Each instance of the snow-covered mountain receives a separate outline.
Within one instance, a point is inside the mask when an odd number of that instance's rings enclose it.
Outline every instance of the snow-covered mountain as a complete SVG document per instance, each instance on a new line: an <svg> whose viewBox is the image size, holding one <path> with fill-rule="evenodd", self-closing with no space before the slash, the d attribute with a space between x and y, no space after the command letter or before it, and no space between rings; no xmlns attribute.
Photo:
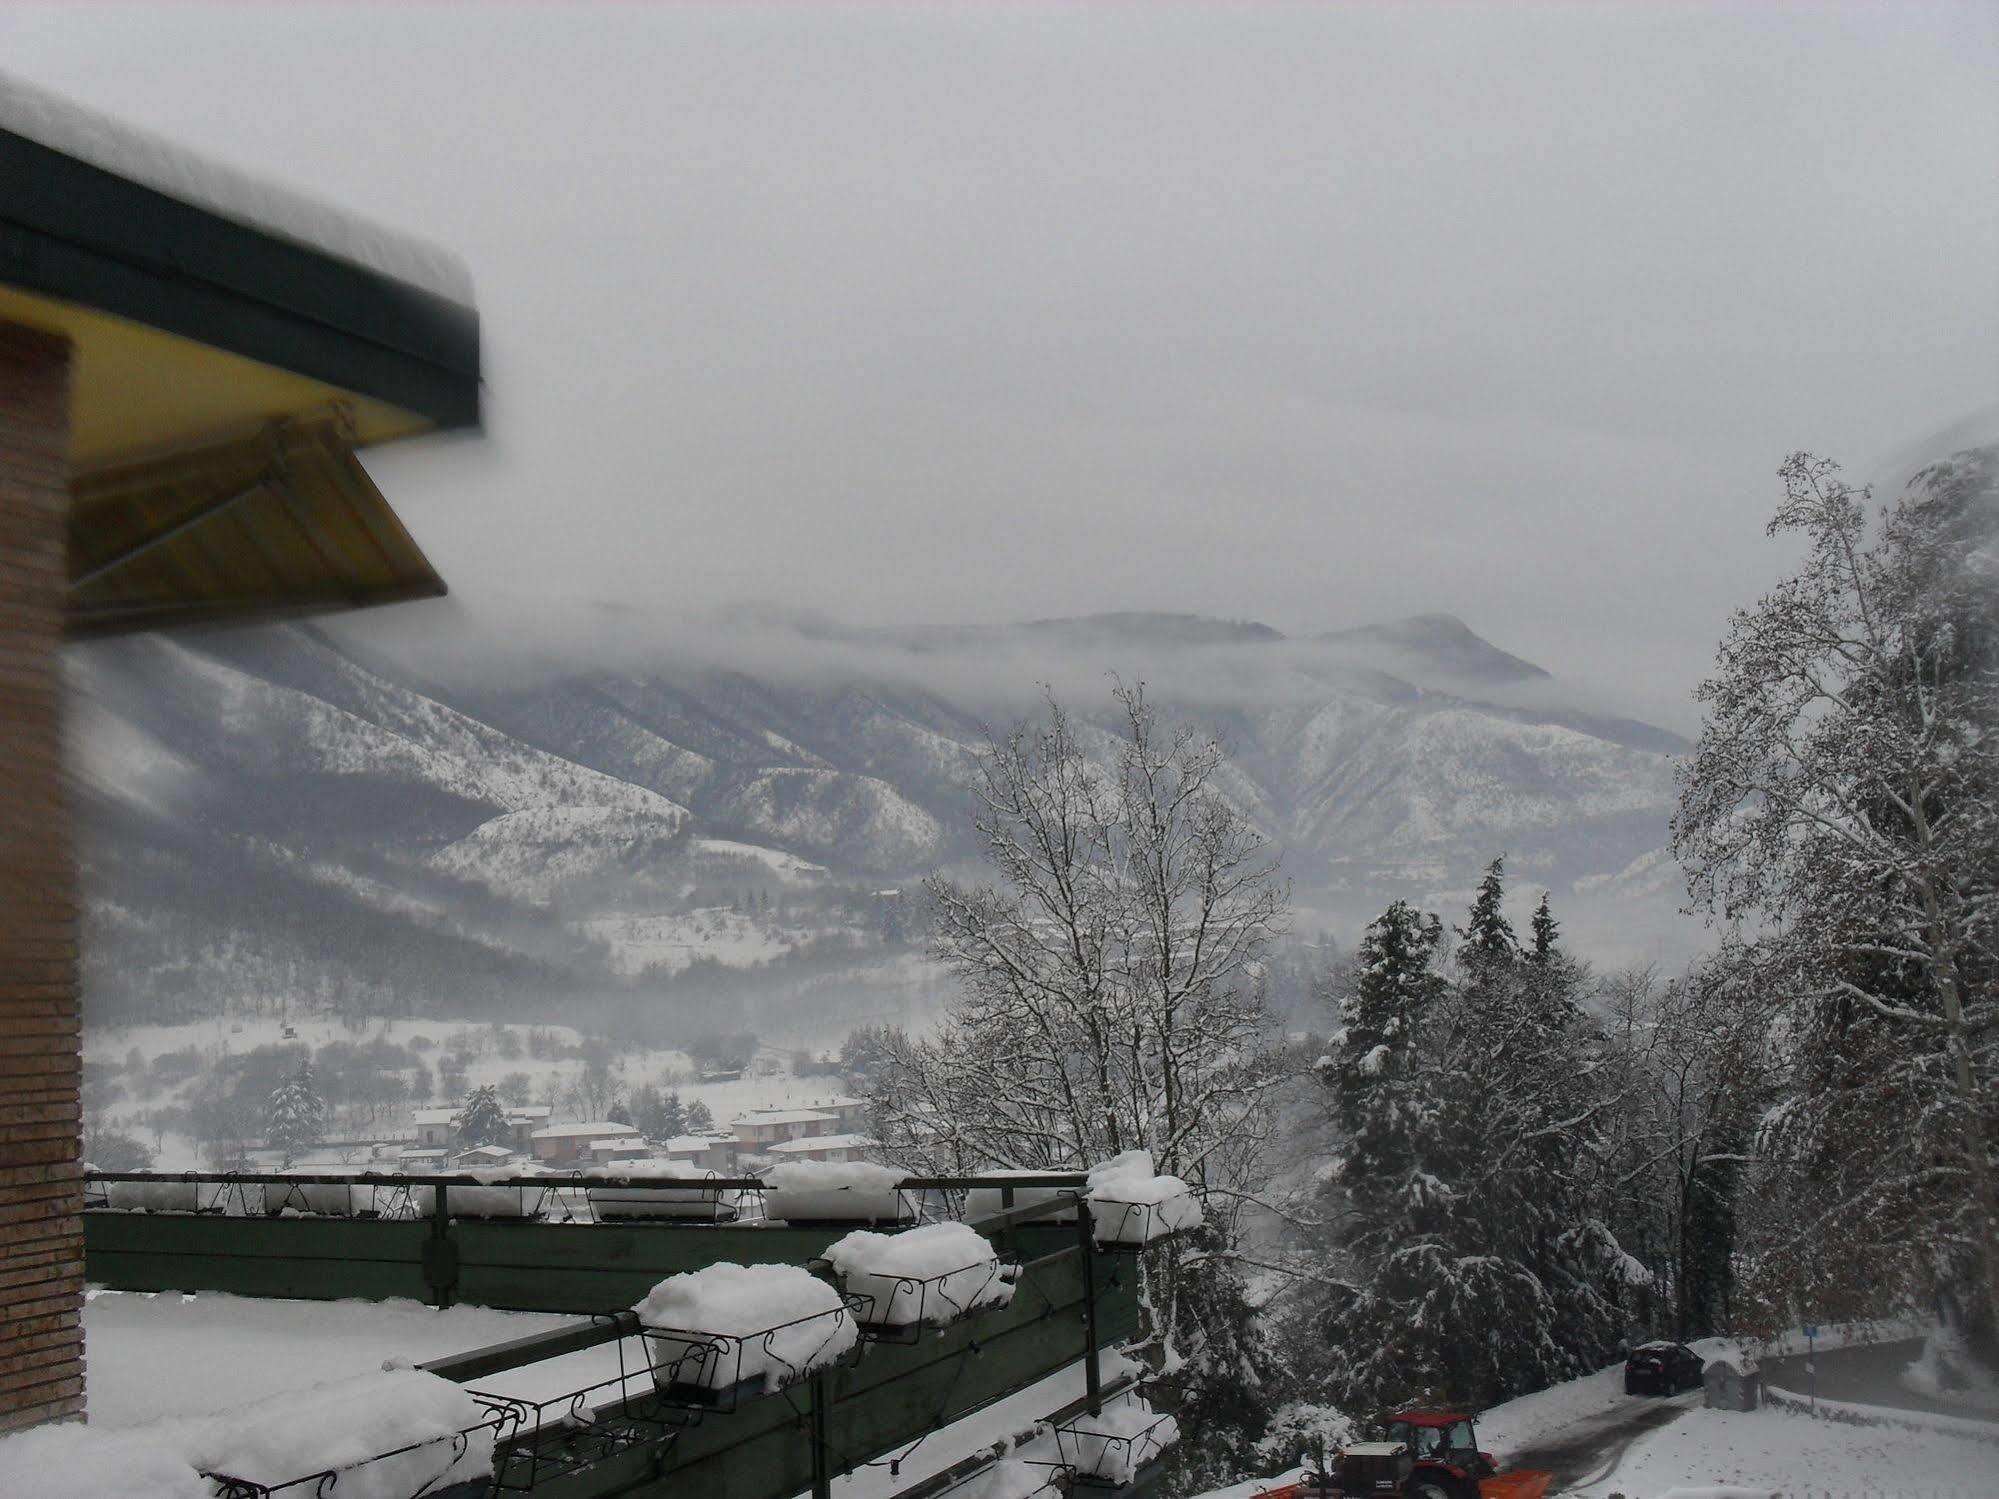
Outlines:
<svg viewBox="0 0 1999 1499"><path fill-rule="evenodd" d="M1237 620L1132 614L937 631L843 632L824 624L798 634L800 665L752 669L678 660L531 672L393 666L322 630L295 626L94 644L74 652L76 759L91 916L91 994L112 1011L170 1012L287 985L366 1008L466 1008L534 995L621 996L689 982L866 988L859 971L899 949L911 886L932 868L970 866L965 786L988 723L1004 724L1033 680L1101 682L1107 669L1145 677L1164 704L1221 727L1234 751L1233 793L1281 846L1302 915L1346 938L1397 894L1453 906L1486 860L1503 851L1518 886L1550 887L1578 942L1608 950L1658 928L1675 895L1658 876L1679 740L1649 725L1559 707L1547 673L1436 614L1305 640ZM1610 912L1597 934L1584 910Z"/></svg>

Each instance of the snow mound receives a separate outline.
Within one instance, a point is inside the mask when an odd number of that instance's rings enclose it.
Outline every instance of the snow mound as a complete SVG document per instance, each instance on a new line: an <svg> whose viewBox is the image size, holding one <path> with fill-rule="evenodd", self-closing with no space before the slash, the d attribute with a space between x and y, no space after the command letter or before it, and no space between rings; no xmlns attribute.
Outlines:
<svg viewBox="0 0 1999 1499"><path fill-rule="evenodd" d="M870 1298L867 1319L876 1324L904 1327L919 1322L940 1325L1010 1303L1014 1286L1005 1278L992 1245L975 1230L958 1222L930 1224L893 1235L857 1229L832 1245L824 1255L839 1276L845 1292Z"/></svg>
<svg viewBox="0 0 1999 1499"><path fill-rule="evenodd" d="M1131 1150L1090 1171L1088 1195L1097 1243L1138 1246L1202 1224L1202 1207L1186 1183L1178 1177L1154 1174L1149 1154Z"/></svg>
<svg viewBox="0 0 1999 1499"><path fill-rule="evenodd" d="M761 1380L769 1392L839 1359L858 1343L858 1328L837 1291L801 1267L788 1265L740 1265L724 1262L666 1278L634 1307L650 1345L655 1377L663 1383L693 1385L716 1392L746 1381Z"/></svg>
<svg viewBox="0 0 1999 1499"><path fill-rule="evenodd" d="M768 1173L767 1216L789 1222L902 1222L914 1215L896 1187L905 1174L897 1168L866 1162L799 1162L777 1165Z"/></svg>
<svg viewBox="0 0 1999 1499"><path fill-rule="evenodd" d="M149 1429L110 1431L67 1422L38 1428L0 1438L0 1495L10 1499L146 1499L211 1499L214 1489L177 1448L167 1432Z"/></svg>

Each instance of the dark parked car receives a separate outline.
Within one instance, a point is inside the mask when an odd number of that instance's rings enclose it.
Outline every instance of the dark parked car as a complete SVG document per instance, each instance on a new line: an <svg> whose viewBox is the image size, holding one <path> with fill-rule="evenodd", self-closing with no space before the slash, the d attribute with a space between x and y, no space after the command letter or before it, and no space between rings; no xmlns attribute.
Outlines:
<svg viewBox="0 0 1999 1499"><path fill-rule="evenodd" d="M1626 1361L1624 1385L1627 1394L1672 1395L1684 1390L1701 1387L1703 1380L1703 1359L1687 1346L1658 1340L1633 1349Z"/></svg>

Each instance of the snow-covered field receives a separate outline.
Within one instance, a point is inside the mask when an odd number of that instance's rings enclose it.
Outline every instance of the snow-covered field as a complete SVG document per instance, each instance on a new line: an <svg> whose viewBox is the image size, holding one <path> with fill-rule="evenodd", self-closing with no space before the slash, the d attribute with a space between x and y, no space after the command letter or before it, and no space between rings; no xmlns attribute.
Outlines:
<svg viewBox="0 0 1999 1499"><path fill-rule="evenodd" d="M87 1028L82 1042L86 1061L119 1068L134 1049L145 1059L192 1049L205 1065L264 1046L299 1045L314 1047L380 1039L417 1050L433 1066L454 1052L464 1061L465 1091L524 1074L530 1101L552 1103L552 1123L584 1117L569 1095L587 1063L574 1053L587 1039L567 1026L497 1025L428 1019L374 1019L354 1031L333 1018L217 1017L187 1024ZM836 1076L795 1077L782 1053L760 1053L749 1075L733 1081L697 1082L697 1063L679 1050L620 1046L606 1049L610 1083L622 1097L648 1083L679 1094L684 1105L704 1103L719 1128L750 1110L818 1105L846 1092ZM123 1097L91 1113L90 1124L131 1132L152 1148L156 1137L137 1116L181 1099L199 1083L199 1076L142 1098ZM155 1169L166 1171L203 1169L206 1164L194 1139L168 1130L159 1140ZM414 1134L409 1108L366 1125L335 1126L342 1138L396 1139ZM354 1168L369 1164L366 1150L328 1146L301 1158L301 1163ZM542 1033L545 1053L572 1052L534 1056L526 1043L530 1031ZM512 1045L496 1045L500 1033L510 1033ZM441 1098L424 1100L422 1107L452 1101Z"/></svg>
<svg viewBox="0 0 1999 1499"><path fill-rule="evenodd" d="M709 959L733 967L746 967L775 959L792 950L798 934L774 928L726 907L711 907L677 915L624 915L597 917L578 923L583 932L608 946L615 970L631 978L649 969L678 972L699 959Z"/></svg>

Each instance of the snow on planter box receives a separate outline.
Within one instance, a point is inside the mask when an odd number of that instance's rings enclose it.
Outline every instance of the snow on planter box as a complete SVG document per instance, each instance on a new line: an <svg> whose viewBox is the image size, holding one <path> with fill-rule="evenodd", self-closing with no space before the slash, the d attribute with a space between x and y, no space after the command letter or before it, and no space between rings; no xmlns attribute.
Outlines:
<svg viewBox="0 0 1999 1499"><path fill-rule="evenodd" d="M117 1211L194 1213L199 1209L199 1185L192 1181L164 1179L150 1182L104 1182L107 1208Z"/></svg>
<svg viewBox="0 0 1999 1499"><path fill-rule="evenodd" d="M450 1381L411 1368L378 1372L290 1392L213 1416L173 1418L134 1427L62 1426L0 1439L0 1493L33 1493L40 1499L93 1499L145 1495L154 1499L210 1499L223 1477L268 1490L330 1472L336 1479L324 1489L345 1499L403 1499L458 1483L489 1481L494 1441L493 1417L468 1394ZM31 1489L8 1486L32 1474ZM308 1482L297 1492L319 1493L320 1485Z"/></svg>
<svg viewBox="0 0 1999 1499"><path fill-rule="evenodd" d="M446 1189L446 1206L452 1217L469 1219L508 1220L537 1217L549 1193L550 1187L523 1180L539 1174L534 1168L511 1167L503 1169L465 1172L486 1186L451 1186Z"/></svg>
<svg viewBox="0 0 1999 1499"><path fill-rule="evenodd" d="M1135 1399L1119 1405L1107 1407L1098 1416L1085 1415L1057 1431L1058 1452L1080 1482L1115 1487L1130 1484L1142 1466L1179 1441L1179 1430L1172 1416L1156 1412L1147 1402Z"/></svg>
<svg viewBox="0 0 1999 1499"><path fill-rule="evenodd" d="M266 1211L275 1214L289 1208L301 1213L322 1216L353 1216L356 1210L354 1198L357 1190L350 1184L319 1184L300 1182L286 1186L267 1185L262 1189ZM295 1168L285 1174L310 1176L319 1173L313 1168Z"/></svg>
<svg viewBox="0 0 1999 1499"><path fill-rule="evenodd" d="M914 1207L896 1187L905 1174L896 1168L867 1162L797 1162L775 1166L767 1177L766 1212L769 1217L792 1223L900 1223L914 1221Z"/></svg>
<svg viewBox="0 0 1999 1499"><path fill-rule="evenodd" d="M1008 1305L1014 1288L988 1239L962 1223L944 1222L887 1234L858 1229L833 1244L824 1255L849 1295L868 1298L858 1313L866 1324L886 1328L943 1327L981 1311Z"/></svg>
<svg viewBox="0 0 1999 1499"><path fill-rule="evenodd" d="M445 1189L447 1213L454 1218L488 1220L521 1220L538 1216L552 1188L545 1185L520 1180L538 1174L531 1168L512 1167L501 1170L465 1172L483 1185L469 1186L452 1185ZM409 1209L415 1217L430 1217L435 1211L436 1189L426 1184L408 1188Z"/></svg>
<svg viewBox="0 0 1999 1499"><path fill-rule="evenodd" d="M838 1290L800 1266L775 1264L745 1266L724 1262L667 1277L633 1308L646 1340L655 1381L663 1389L696 1392L705 1400L731 1396L744 1384L759 1384L763 1393L774 1392L840 1360L858 1345L859 1330L850 1306Z"/></svg>
<svg viewBox="0 0 1999 1499"><path fill-rule="evenodd" d="M658 1218L720 1222L732 1221L740 1215L736 1193L713 1187L687 1186L647 1189L592 1185L585 1192L595 1218L606 1221ZM639 1160L590 1169L585 1175L628 1179L661 1178L696 1181L723 1180L719 1173L689 1167L686 1163L669 1160Z"/></svg>
<svg viewBox="0 0 1999 1499"><path fill-rule="evenodd" d="M1181 1178L1155 1174L1148 1153L1131 1150L1090 1171L1088 1198L1092 1213L1094 1238L1100 1247L1137 1248L1168 1235L1198 1226L1204 1221L1200 1202Z"/></svg>
<svg viewBox="0 0 1999 1499"><path fill-rule="evenodd" d="M969 1222L1005 1211L1004 1190L999 1187L974 1187L967 1192L963 1215ZM1072 1198L1075 1189L1043 1186L1012 1187L1012 1206L1017 1208ZM1046 1170L995 1170L978 1173L985 1178L1029 1177L1051 1174ZM1076 1215L1072 1208L1035 1222L1050 1224L1074 1224Z"/></svg>

